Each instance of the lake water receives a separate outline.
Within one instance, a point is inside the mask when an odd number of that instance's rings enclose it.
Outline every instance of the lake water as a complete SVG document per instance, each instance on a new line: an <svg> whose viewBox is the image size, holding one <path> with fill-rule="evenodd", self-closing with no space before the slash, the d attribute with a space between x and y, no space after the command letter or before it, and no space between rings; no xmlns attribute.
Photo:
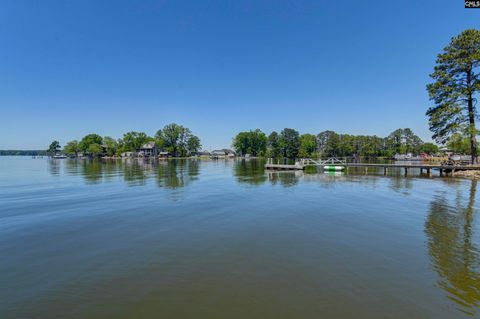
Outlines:
<svg viewBox="0 0 480 319"><path fill-rule="evenodd" d="M480 318L480 217L476 182L468 179L421 177L413 170L407 179L400 172L339 175L317 173L315 169L304 172L266 173L262 161L125 161L95 162L68 160L33 159L28 157L0 157L0 318L376 318Z"/></svg>

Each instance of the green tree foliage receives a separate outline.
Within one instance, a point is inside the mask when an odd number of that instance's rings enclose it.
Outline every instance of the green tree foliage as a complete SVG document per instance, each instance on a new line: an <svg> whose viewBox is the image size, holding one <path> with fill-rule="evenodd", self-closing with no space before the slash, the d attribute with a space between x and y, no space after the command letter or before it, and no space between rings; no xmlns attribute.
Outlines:
<svg viewBox="0 0 480 319"><path fill-rule="evenodd" d="M322 157L328 157L335 156L339 157L352 156L365 156L367 157L383 155L384 143L384 139L376 136L368 136L360 135L358 136L346 134L338 134L332 131L326 131L317 135L318 149L319 152Z"/></svg>
<svg viewBox="0 0 480 319"><path fill-rule="evenodd" d="M256 129L255 131L251 132L251 155L256 156L263 156L266 154L267 142L268 139L265 133L260 130L261 129Z"/></svg>
<svg viewBox="0 0 480 319"><path fill-rule="evenodd" d="M79 149L85 153L90 153L89 150L90 145L95 144L102 145L103 141L102 137L100 135L96 134L89 134L82 138L82 139L79 143Z"/></svg>
<svg viewBox="0 0 480 319"><path fill-rule="evenodd" d="M200 139L196 136L193 135L189 137L187 141L187 150L190 155L195 155L199 152L201 148L201 144Z"/></svg>
<svg viewBox="0 0 480 319"><path fill-rule="evenodd" d="M174 123L166 125L163 129L159 129L155 135L155 140L157 144L161 146L161 148L167 151L176 157L183 157L198 152L201 146L199 138L192 134L193 133L189 129Z"/></svg>
<svg viewBox="0 0 480 319"><path fill-rule="evenodd" d="M69 155L79 156L78 155L78 154L81 150L79 144L77 140L74 140L67 143L64 148L64 152Z"/></svg>
<svg viewBox="0 0 480 319"><path fill-rule="evenodd" d="M123 153L124 152L133 152L149 141L154 140L146 134L147 133L141 132L132 131L124 134L121 143Z"/></svg>
<svg viewBox="0 0 480 319"><path fill-rule="evenodd" d="M238 154L242 155L249 154L250 150L250 139L249 132L240 132L234 137L233 141L232 146Z"/></svg>
<svg viewBox="0 0 480 319"><path fill-rule="evenodd" d="M317 146L320 156L324 157L339 156L337 157L354 156L374 157L379 156L394 156L396 153L401 154L410 153L419 154L421 151L421 146L425 143L411 131L410 128L394 130L387 138L383 138L376 136L338 134L332 131L326 131L322 132L317 135Z"/></svg>
<svg viewBox="0 0 480 319"><path fill-rule="evenodd" d="M317 149L317 140L315 135L311 134L304 134L300 136L300 144L299 157L313 157L316 155Z"/></svg>
<svg viewBox="0 0 480 319"><path fill-rule="evenodd" d="M79 152L90 155L95 156L104 154L110 156L119 155L123 152L133 152L140 148L146 143L150 141L154 141L158 149L168 151L173 155L182 157L198 153L201 147L200 139L191 133L189 129L173 123L166 126L157 132L155 138L148 136L146 133L133 131L125 133L122 138L117 140L107 136L103 138L97 134L89 134L84 137L78 142L75 140L68 143L65 147L65 153L77 156ZM53 154L59 150L60 146L58 141L54 141L50 146L51 154Z"/></svg>
<svg viewBox="0 0 480 319"><path fill-rule="evenodd" d="M338 146L340 139L339 140L339 135L333 131L326 131L319 133L317 136L317 142L318 152L319 152L321 156L337 156L338 150Z"/></svg>
<svg viewBox="0 0 480 319"><path fill-rule="evenodd" d="M393 132L387 137L386 141L386 145L387 149L394 152L394 154L400 154L413 153L417 154L420 152L420 148L423 143L423 141L408 128L403 129L398 129ZM393 155L392 153L388 155Z"/></svg>
<svg viewBox="0 0 480 319"><path fill-rule="evenodd" d="M466 154L470 153L470 142L469 138L459 133L455 133L450 136L450 137L447 142L447 148L457 154Z"/></svg>
<svg viewBox="0 0 480 319"><path fill-rule="evenodd" d="M419 152L419 147L424 144L424 143L420 137L419 137L415 134L413 132L410 128L405 128L403 129L403 133L405 140L405 142L406 152L417 153Z"/></svg>
<svg viewBox="0 0 480 319"><path fill-rule="evenodd" d="M470 29L451 39L450 43L437 58L434 72L430 75L434 81L426 86L431 100L435 103L434 107L429 108L426 114L429 118L430 129L433 133L433 138L441 143L445 143L452 134L460 132L469 136L470 152L473 164L477 162L477 142L476 137L478 133L474 122L477 116L475 105L476 97L480 90L479 68L480 64L480 30Z"/></svg>
<svg viewBox="0 0 480 319"><path fill-rule="evenodd" d="M299 132L290 128L286 128L281 131L280 136L280 143L283 157L290 158L297 158L300 148L300 141Z"/></svg>
<svg viewBox="0 0 480 319"><path fill-rule="evenodd" d="M267 137L265 133L258 129L253 131L251 130L247 132L241 132L236 135L233 141L233 145L232 145L237 153L243 155L249 154L253 156L263 156L266 154L267 144Z"/></svg>
<svg viewBox="0 0 480 319"><path fill-rule="evenodd" d="M384 139L376 136L367 136L362 135L358 136L351 136L352 142L354 146L354 154L359 156L370 157L382 156L386 155L384 147L385 143ZM340 155L343 156L349 156L348 152Z"/></svg>
<svg viewBox="0 0 480 319"><path fill-rule="evenodd" d="M47 152L50 155L55 155L61 148L60 144L59 142L55 140L50 144L48 149Z"/></svg>
<svg viewBox="0 0 480 319"><path fill-rule="evenodd" d="M277 158L281 157L283 153L282 150L280 143L280 137L278 133L274 131L268 136L267 145L268 150L267 152L268 156L273 158Z"/></svg>
<svg viewBox="0 0 480 319"><path fill-rule="evenodd" d="M93 156L98 156L102 154L103 152L103 148L100 144L96 143L93 143L89 145L87 151L85 151Z"/></svg>
<svg viewBox="0 0 480 319"><path fill-rule="evenodd" d="M424 143L424 144L420 146L420 151L421 153L425 153L429 155L433 155L437 153L438 151L438 146L432 143Z"/></svg>
<svg viewBox="0 0 480 319"><path fill-rule="evenodd" d="M119 146L118 142L114 139L111 137L107 136L103 138L103 143L106 149L105 149L107 157L108 156L112 156L116 154Z"/></svg>

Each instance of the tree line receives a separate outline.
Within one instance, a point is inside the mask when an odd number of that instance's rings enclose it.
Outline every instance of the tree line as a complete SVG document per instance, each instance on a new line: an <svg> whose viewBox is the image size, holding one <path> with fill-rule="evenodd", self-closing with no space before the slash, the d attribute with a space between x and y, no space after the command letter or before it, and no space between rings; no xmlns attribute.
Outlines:
<svg viewBox="0 0 480 319"><path fill-rule="evenodd" d="M199 138L192 134L191 130L181 125L173 123L167 125L156 132L154 136L150 136L143 132L132 131L124 134L122 138L115 139L108 136L103 137L95 133L89 134L85 136L80 140L73 140L68 142L63 149L63 153L73 156L77 156L81 153L90 156L94 157L102 155L111 156L118 156L125 152L134 152L148 142L154 142L156 147L161 151L169 152L172 156L181 157L195 155L201 150L201 143ZM59 152L61 148L58 141L53 141L47 151L51 155Z"/></svg>
<svg viewBox="0 0 480 319"><path fill-rule="evenodd" d="M438 146L432 143L424 143L410 128L401 129L397 129L386 137L362 135L339 134L333 131L324 131L316 135L312 134L300 134L296 129L286 128L279 133L275 131L267 135L259 129L242 132L238 133L233 139L233 146L238 154L243 155L248 154L252 156L266 156L276 158L330 157L335 156L341 157L350 156L377 157L391 157L397 154L404 154L409 153L418 154L422 153L431 154L438 152Z"/></svg>

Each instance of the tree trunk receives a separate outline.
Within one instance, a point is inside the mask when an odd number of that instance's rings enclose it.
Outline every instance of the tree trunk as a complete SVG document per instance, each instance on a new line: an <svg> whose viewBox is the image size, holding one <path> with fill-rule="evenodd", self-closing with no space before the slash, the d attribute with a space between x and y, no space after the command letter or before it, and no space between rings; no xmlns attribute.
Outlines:
<svg viewBox="0 0 480 319"><path fill-rule="evenodd" d="M477 164L478 161L477 150L476 132L474 116L473 105L473 101L469 99L469 118L470 138L471 158L472 165L473 164Z"/></svg>
<svg viewBox="0 0 480 319"><path fill-rule="evenodd" d="M475 114L474 109L472 92L471 83L471 71L470 68L467 72L468 99L467 101L468 105L469 128L470 140L471 162L473 164L477 164L478 160L477 151L476 131L475 124Z"/></svg>

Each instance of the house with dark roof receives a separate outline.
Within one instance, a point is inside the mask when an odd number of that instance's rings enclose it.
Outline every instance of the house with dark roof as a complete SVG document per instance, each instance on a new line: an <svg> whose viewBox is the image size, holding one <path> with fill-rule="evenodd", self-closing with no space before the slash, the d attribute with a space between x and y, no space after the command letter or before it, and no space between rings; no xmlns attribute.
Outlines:
<svg viewBox="0 0 480 319"><path fill-rule="evenodd" d="M158 155L158 150L156 145L154 141L151 141L146 143L136 150L138 156L143 157L154 157Z"/></svg>

